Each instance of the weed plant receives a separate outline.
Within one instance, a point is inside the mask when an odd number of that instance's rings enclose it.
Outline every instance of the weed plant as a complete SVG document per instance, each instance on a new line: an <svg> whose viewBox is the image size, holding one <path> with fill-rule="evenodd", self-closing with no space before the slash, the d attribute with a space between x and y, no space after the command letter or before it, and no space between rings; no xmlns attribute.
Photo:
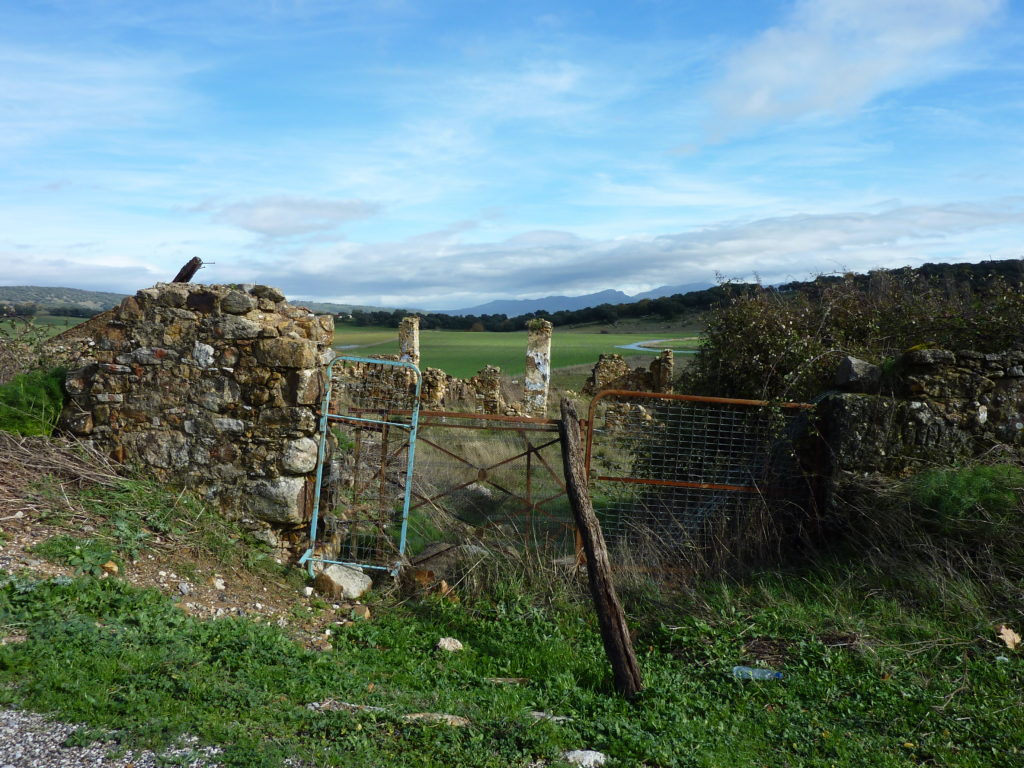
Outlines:
<svg viewBox="0 0 1024 768"><path fill-rule="evenodd" d="M45 354L44 345L50 334L47 328L39 326L32 319L18 318L0 318L0 384L5 384L20 374L47 367L44 363Z"/></svg>
<svg viewBox="0 0 1024 768"><path fill-rule="evenodd" d="M378 607L375 619L337 631L330 653L307 652L290 641L281 630L236 619L201 622L185 615L166 597L107 579L34 581L10 575L0 585L0 623L28 634L27 642L0 647L0 703L57 713L88 728L117 730L123 747L167 745L186 732L225 749L225 766L329 765L354 766L526 766L542 759L557 767L561 750L586 747L602 750L623 766L908 766L924 764L978 768L1020 763L1024 732L1019 714L1024 668L1021 657L993 643L989 626L951 622L928 606L911 607L884 591L866 591L858 573L836 570L716 580L637 613L638 602L630 603L636 643L647 688L635 705L615 696L593 616L575 592L513 578L490 582L486 596L465 594L461 604L430 598ZM729 669L739 663L772 665L787 676L782 682L733 681ZM466 728L404 722L402 714L439 711L471 719ZM356 711L313 711L305 705L330 699L384 709ZM443 656L432 649L439 636L458 636L468 650ZM533 719L533 710L571 718L564 722ZM490 678L526 678L522 685L497 684Z"/></svg>

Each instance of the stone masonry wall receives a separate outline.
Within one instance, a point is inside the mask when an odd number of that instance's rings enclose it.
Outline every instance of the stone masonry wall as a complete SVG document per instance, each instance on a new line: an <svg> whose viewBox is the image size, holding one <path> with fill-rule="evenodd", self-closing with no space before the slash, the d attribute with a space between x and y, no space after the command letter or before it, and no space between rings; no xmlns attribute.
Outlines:
<svg viewBox="0 0 1024 768"><path fill-rule="evenodd" d="M652 360L647 370L641 367L631 368L619 354L601 354L582 390L582 394L593 395L603 390L614 389L667 393L671 393L674 368L674 354L672 350L667 349L661 351L658 357Z"/></svg>
<svg viewBox="0 0 1024 768"><path fill-rule="evenodd" d="M332 353L333 317L316 317L306 309L289 305L279 290L263 285L244 290L229 285L158 284L122 301L91 334L90 351L67 376L66 385L70 398L62 416L62 427L120 460L140 465L162 481L179 483L197 490L284 552L300 544L312 509L313 476L318 451L317 414L323 391L323 366Z"/></svg>
<svg viewBox="0 0 1024 768"><path fill-rule="evenodd" d="M995 449L1024 451L1024 351L1011 351L999 354L933 349L910 350L885 371L860 361L844 361L842 388L860 391L831 394L818 405L820 428L830 449L833 471L876 472L897 475L934 463L948 466Z"/></svg>

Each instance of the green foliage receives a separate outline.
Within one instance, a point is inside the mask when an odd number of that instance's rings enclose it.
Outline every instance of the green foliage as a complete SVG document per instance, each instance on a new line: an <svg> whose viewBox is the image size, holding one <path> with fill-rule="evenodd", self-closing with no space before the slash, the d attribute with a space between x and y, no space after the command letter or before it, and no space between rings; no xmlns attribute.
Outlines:
<svg viewBox="0 0 1024 768"><path fill-rule="evenodd" d="M946 276L928 276L908 269L817 280L790 290L766 289L750 292L745 289L728 304L709 312L704 344L683 379L683 387L694 393L763 399L808 399L829 388L838 359L847 353L878 363L897 356L905 349L919 345L989 352L1024 347L1024 328L1018 320L1024 313L1024 291L995 276L986 278L972 274L957 282Z"/></svg>
<svg viewBox="0 0 1024 768"><path fill-rule="evenodd" d="M341 453L349 453L355 448L355 441L353 437L349 432L337 427L332 427L331 431L336 441L335 449Z"/></svg>
<svg viewBox="0 0 1024 768"><path fill-rule="evenodd" d="M211 557L226 566L242 567L255 572L272 572L279 577L281 568L265 552L266 547L191 493L172 489L147 479L129 477L116 479L112 484L91 486L70 493L70 499L87 517L96 521L96 529L88 537L95 547L111 553L99 563L112 559L135 560L149 547L172 547L184 556ZM67 522L68 501L54 490L54 483L47 478L35 485L34 492L39 498L51 500L50 510L42 520L51 525L61 525ZM56 545L54 549L44 549L38 553L63 563L62 552ZM72 547L82 542L63 535L58 540L70 540Z"/></svg>
<svg viewBox="0 0 1024 768"><path fill-rule="evenodd" d="M103 572L102 565L114 559L114 552L109 544L91 538L81 539L67 535L59 535L45 540L31 548L34 553L52 561L65 564L75 568L76 573L82 575L100 576Z"/></svg>
<svg viewBox="0 0 1024 768"><path fill-rule="evenodd" d="M65 371L61 367L47 371L35 370L20 375L5 384L0 385L0 429L22 435L50 435L63 408L65 397L63 386Z"/></svg>
<svg viewBox="0 0 1024 768"><path fill-rule="evenodd" d="M1013 464L979 465L960 468L934 469L918 474L907 483L906 490L912 501L925 512L926 519L944 533L965 535L977 539L997 539L1010 535L1010 529L1024 527L1024 469Z"/></svg>

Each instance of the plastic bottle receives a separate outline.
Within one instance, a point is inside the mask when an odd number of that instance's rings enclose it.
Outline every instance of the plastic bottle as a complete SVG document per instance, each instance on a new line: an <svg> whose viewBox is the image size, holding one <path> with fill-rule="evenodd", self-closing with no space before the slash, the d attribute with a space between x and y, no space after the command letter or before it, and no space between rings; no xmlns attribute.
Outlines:
<svg viewBox="0 0 1024 768"><path fill-rule="evenodd" d="M733 677L737 679L766 680L777 680L783 678L783 673L769 669L744 666L733 666L732 671Z"/></svg>

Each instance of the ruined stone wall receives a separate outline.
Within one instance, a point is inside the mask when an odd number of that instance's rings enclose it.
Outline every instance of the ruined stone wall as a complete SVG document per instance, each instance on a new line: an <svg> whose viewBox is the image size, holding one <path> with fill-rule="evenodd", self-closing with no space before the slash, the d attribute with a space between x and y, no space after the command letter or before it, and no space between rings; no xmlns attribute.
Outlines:
<svg viewBox="0 0 1024 768"><path fill-rule="evenodd" d="M582 390L582 394L593 395L603 390L614 389L666 393L671 393L674 368L674 354L672 350L667 349L661 351L658 357L653 360L647 369L641 367L631 368L619 354L601 354Z"/></svg>
<svg viewBox="0 0 1024 768"><path fill-rule="evenodd" d="M931 349L911 350L884 370L859 361L845 361L839 385L848 391L829 395L818 405L819 426L830 449L833 471L877 472L899 476L930 464L950 465L996 449L1016 451L1019 455L1024 449L1024 351L1011 351L999 354Z"/></svg>
<svg viewBox="0 0 1024 768"><path fill-rule="evenodd" d="M324 387L323 366L331 352L333 317L316 317L306 309L289 305L279 290L263 285L244 290L230 286L169 283L146 289L126 299L90 332L89 352L67 376L66 385L70 398L62 417L63 427L119 460L140 465L160 480L193 487L283 551L300 542L312 509L312 486L318 447L318 408Z"/></svg>

